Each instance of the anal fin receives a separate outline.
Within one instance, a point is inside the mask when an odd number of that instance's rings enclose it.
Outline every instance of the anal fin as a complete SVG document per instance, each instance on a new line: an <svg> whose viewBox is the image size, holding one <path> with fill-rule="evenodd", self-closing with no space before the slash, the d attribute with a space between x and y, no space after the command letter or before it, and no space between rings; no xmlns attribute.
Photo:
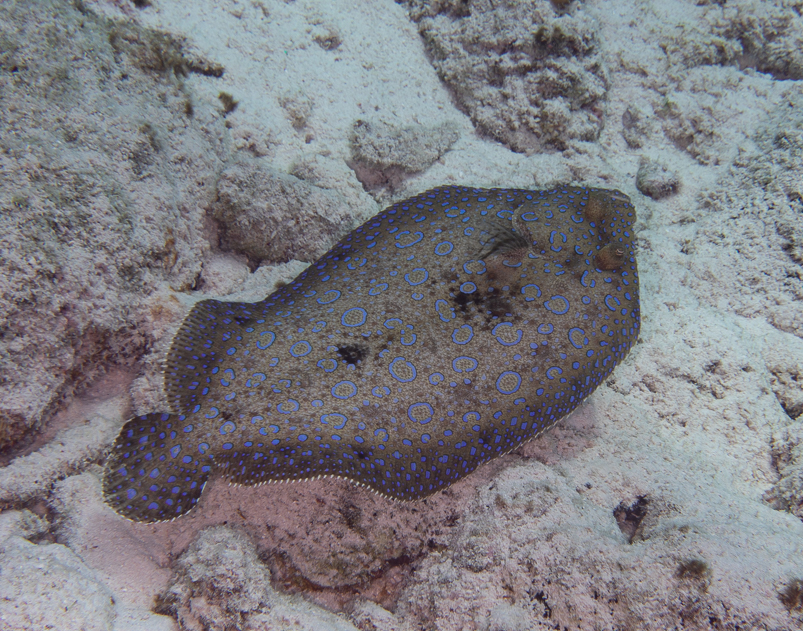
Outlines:
<svg viewBox="0 0 803 631"><path fill-rule="evenodd" d="M190 511L199 500L213 465L211 455L201 455L187 444L187 437L183 430L183 417L167 414L153 413L128 420L115 441L105 466L103 478L104 500L118 513L134 521L150 523L171 520Z"/></svg>

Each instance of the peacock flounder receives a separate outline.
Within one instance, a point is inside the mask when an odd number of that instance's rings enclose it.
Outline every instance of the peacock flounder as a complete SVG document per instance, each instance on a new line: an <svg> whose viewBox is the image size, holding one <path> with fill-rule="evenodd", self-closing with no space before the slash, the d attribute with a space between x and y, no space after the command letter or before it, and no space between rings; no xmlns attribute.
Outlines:
<svg viewBox="0 0 803 631"><path fill-rule="evenodd" d="M194 306L176 336L166 361L165 385L171 412L148 414L126 422L104 468L104 498L119 513L137 522L170 520L194 508L210 475L219 475L233 483L246 485L334 476L348 479L397 500L426 498L551 427L588 397L633 347L639 332L639 293L633 227L637 215L628 197L619 191L565 185L549 190L489 189L443 186L395 204L349 234L293 281L256 304L204 300Z"/></svg>

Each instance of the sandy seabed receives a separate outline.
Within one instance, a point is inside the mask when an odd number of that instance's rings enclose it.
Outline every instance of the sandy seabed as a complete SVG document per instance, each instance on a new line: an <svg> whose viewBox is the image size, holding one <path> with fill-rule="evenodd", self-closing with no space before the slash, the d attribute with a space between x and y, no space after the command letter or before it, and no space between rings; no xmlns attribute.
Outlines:
<svg viewBox="0 0 803 631"><path fill-rule="evenodd" d="M37 0L0 5L0 478L0 629L114 630L235 629L489 630L560 629L803 629L803 2L745 0L644 2L305 0L138 0ZM259 300L325 252L339 237L390 203L440 184L539 189L562 183L618 188L636 204L642 315L641 341L607 382L554 430L425 501L400 505L336 479L245 488L212 481L196 511L169 524L135 524L118 516L102 502L99 473L112 442L128 416L164 408L158 367L170 340L190 306L204 297Z"/></svg>

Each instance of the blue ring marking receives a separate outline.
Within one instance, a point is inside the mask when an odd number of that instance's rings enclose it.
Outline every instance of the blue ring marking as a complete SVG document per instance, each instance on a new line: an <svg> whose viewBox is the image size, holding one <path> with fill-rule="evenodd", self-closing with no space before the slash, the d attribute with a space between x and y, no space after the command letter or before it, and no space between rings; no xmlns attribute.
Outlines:
<svg viewBox="0 0 803 631"><path fill-rule="evenodd" d="M471 326L467 324L464 324L454 330L451 337L452 341L457 344L462 345L469 343L473 338L474 334ZM458 333L464 330L467 329L468 338L463 341L459 341L457 338Z"/></svg>
<svg viewBox="0 0 803 631"><path fill-rule="evenodd" d="M389 432L384 428L379 428L374 431L374 436L380 436L383 441L383 442L387 442L389 439Z"/></svg>
<svg viewBox="0 0 803 631"><path fill-rule="evenodd" d="M537 332L541 334L547 335L551 333L555 329L551 323L541 323L537 328Z"/></svg>
<svg viewBox="0 0 803 631"><path fill-rule="evenodd" d="M397 357L389 364L389 371L392 377L398 381L402 383L408 383L413 381L416 377L417 373L415 367L411 362L407 361L402 357ZM395 372L396 368L394 367L400 362L407 366L412 372L412 377L408 378L403 378Z"/></svg>
<svg viewBox="0 0 803 631"><path fill-rule="evenodd" d="M516 340L512 342L507 342L497 336L497 332L502 327L511 327L514 326L510 323L501 323L496 325L492 331L492 335L496 336L497 341L501 344L505 346L513 346L517 344L521 341L523 333L520 329L516 331L518 335Z"/></svg>
<svg viewBox="0 0 803 631"><path fill-rule="evenodd" d="M317 293L315 290L309 289L301 293L306 297L311 297Z"/></svg>
<svg viewBox="0 0 803 631"><path fill-rule="evenodd" d="M221 435L224 435L232 433L236 430L236 424L230 421L226 421L219 429Z"/></svg>
<svg viewBox="0 0 803 631"><path fill-rule="evenodd" d="M556 315L562 315L568 312L570 307L570 304L567 298L559 295L555 295L544 303L545 308L549 311ZM557 304L549 305L554 301L560 301L562 300L564 304L559 306Z"/></svg>
<svg viewBox="0 0 803 631"><path fill-rule="evenodd" d="M406 346L410 346L414 344L417 338L416 334L411 331L406 330L401 333L400 340L401 344ZM412 329L412 325L408 325L408 328Z"/></svg>
<svg viewBox="0 0 803 631"><path fill-rule="evenodd" d="M444 241L435 246L434 253L439 256L444 256L450 254L454 248L453 244L449 241Z"/></svg>
<svg viewBox="0 0 803 631"><path fill-rule="evenodd" d="M225 352L229 355L232 355L236 353L237 352L237 348L235 347L231 347Z"/></svg>
<svg viewBox="0 0 803 631"><path fill-rule="evenodd" d="M512 394L518 391L521 385L522 381L520 374L514 371L506 371L501 373L499 377L496 382L496 387L499 392L503 394L508 395ZM517 382L515 386L510 389L506 390L502 389L501 383L504 378L510 376L514 376Z"/></svg>
<svg viewBox="0 0 803 631"><path fill-rule="evenodd" d="M452 363L452 367L454 371L459 373L466 372L473 372L477 368L478 364L477 360L471 357L463 356L459 356L454 359ZM459 369L456 364L461 360L468 360L473 363L472 367L463 369Z"/></svg>
<svg viewBox="0 0 803 631"><path fill-rule="evenodd" d="M434 412L432 406L427 403L420 402L412 404L408 408L408 418L413 422L417 422L423 425L429 423L432 419ZM429 416L424 420L418 421L413 415L413 411L420 408L425 408Z"/></svg>
<svg viewBox="0 0 803 631"><path fill-rule="evenodd" d="M331 390L332 396L341 400L346 400L356 395L357 393L357 386L353 382L349 381L342 381L334 385ZM339 395L334 392L339 389L348 388L350 385L350 394Z"/></svg>
<svg viewBox="0 0 803 631"><path fill-rule="evenodd" d="M421 435L421 438L422 442L426 444L427 443L431 440L431 436L429 434L425 433Z"/></svg>
<svg viewBox="0 0 803 631"><path fill-rule="evenodd" d="M416 268L411 271L414 272L423 272L423 277L421 281L414 282L410 280L410 273L405 274L404 279L412 286L416 286L421 284L428 279L428 271L424 268Z"/></svg>
<svg viewBox="0 0 803 631"><path fill-rule="evenodd" d="M208 451L210 448L209 444L205 442L203 442L198 445L199 452L201 455L205 455L206 451Z"/></svg>
<svg viewBox="0 0 803 631"><path fill-rule="evenodd" d="M211 407L209 413L205 414L205 418L212 419L217 417L219 413L219 409L215 407Z"/></svg>
<svg viewBox="0 0 803 631"><path fill-rule="evenodd" d="M331 413L329 414L325 414L320 417L320 422L326 424L330 424L336 429L342 429L346 424L348 420L347 417L342 414L336 413Z"/></svg>
<svg viewBox="0 0 803 631"><path fill-rule="evenodd" d="M473 293L477 290L477 286L472 282L464 282L460 287L460 291L465 294L469 294Z"/></svg>
<svg viewBox="0 0 803 631"><path fill-rule="evenodd" d="M582 328L575 327L568 330L568 338L571 344L577 349L582 349L588 342L588 338L585 337L585 332ZM575 343L572 336L576 333L578 333L584 337L584 343L580 344Z"/></svg>
<svg viewBox="0 0 803 631"><path fill-rule="evenodd" d="M531 221L535 221L538 219L538 215L533 211L526 211L528 212L521 213L519 216L522 220L527 222ZM529 214L530 218L527 217Z"/></svg>
<svg viewBox="0 0 803 631"><path fill-rule="evenodd" d="M373 296L379 294L384 291L388 289L389 285L386 283L380 283L370 289L368 293Z"/></svg>
<svg viewBox="0 0 803 631"><path fill-rule="evenodd" d="M453 307L450 307L448 303L443 299L438 299L435 304L435 310L442 322L448 322L455 317L455 311ZM450 310L450 317L445 317L440 311L440 307L444 307Z"/></svg>
<svg viewBox="0 0 803 631"><path fill-rule="evenodd" d="M608 294L604 300L606 306L612 311L616 311L618 306L621 306L621 303L618 298L612 295Z"/></svg>
<svg viewBox="0 0 803 631"><path fill-rule="evenodd" d="M346 310L343 314L341 318L341 325L348 327L355 327L363 325L365 323L367 316L367 312L364 308L358 307L354 307ZM361 318L359 322L351 324L347 322L347 316L352 313L356 313Z"/></svg>
<svg viewBox="0 0 803 631"><path fill-rule="evenodd" d="M258 348L262 350L266 349L271 346L275 339L275 334L270 331L265 331L260 333L260 337L267 336L266 341L258 340L256 344Z"/></svg>
<svg viewBox="0 0 803 631"><path fill-rule="evenodd" d="M290 399L285 402L283 402L277 405L277 411L284 414L289 414L297 411L301 408L297 400Z"/></svg>
<svg viewBox="0 0 803 631"><path fill-rule="evenodd" d="M385 321L383 325L384 326L389 329L395 329L395 327L390 323L398 323L398 326L402 326L403 324L402 320L398 318L390 318Z"/></svg>
<svg viewBox="0 0 803 631"><path fill-rule="evenodd" d="M304 340L297 342L290 347L290 354L294 357L303 357L307 355L312 351L312 347L310 343Z"/></svg>
<svg viewBox="0 0 803 631"><path fill-rule="evenodd" d="M438 372L435 372L430 375L428 379L431 385L439 385L444 379L444 375Z"/></svg>
<svg viewBox="0 0 803 631"><path fill-rule="evenodd" d="M323 305L330 304L337 300L341 296L341 292L337 290L327 290L321 297L317 299L317 303Z"/></svg>
<svg viewBox="0 0 803 631"><path fill-rule="evenodd" d="M476 273L477 275L481 275L487 271L485 263L483 260L476 261L478 260L471 260L463 264L463 269L464 273L469 274ZM478 263L482 265L482 269L477 272L473 272L467 267L473 263Z"/></svg>
<svg viewBox="0 0 803 631"><path fill-rule="evenodd" d="M462 418L463 421L469 423L473 422L477 422L481 420L481 416L479 412L475 411L471 411L464 414Z"/></svg>
<svg viewBox="0 0 803 631"><path fill-rule="evenodd" d="M328 373L332 372L336 369L338 364L336 360L328 358L322 359L317 362L316 366L323 369L324 371Z"/></svg>
<svg viewBox="0 0 803 631"><path fill-rule="evenodd" d="M558 375L562 375L562 370L560 367L555 366L548 368L546 371L546 376L550 379L555 379L556 377ZM557 371L557 375L553 372Z"/></svg>
<svg viewBox="0 0 803 631"><path fill-rule="evenodd" d="M525 297L525 301L532 301L536 299L541 297L541 290L537 285L533 284L528 284L522 287L521 292ZM536 297L528 296L527 291L528 288L535 288L536 292Z"/></svg>
<svg viewBox="0 0 803 631"><path fill-rule="evenodd" d="M585 270L587 271L584 271L581 277L581 285L584 287L588 287L588 285L586 282L586 278L589 274L589 270Z"/></svg>
<svg viewBox="0 0 803 631"><path fill-rule="evenodd" d="M583 304L587 305L590 304L591 300L589 296L583 296L581 300L582 300Z"/></svg>
<svg viewBox="0 0 803 631"><path fill-rule="evenodd" d="M419 242L423 239L423 232L418 232L412 233L409 231L403 231L396 235L397 241L404 235L408 235L413 234L416 238L409 243L403 245L397 242L396 244L396 247L401 249L413 246Z"/></svg>
<svg viewBox="0 0 803 631"><path fill-rule="evenodd" d="M326 322L324 321L317 321L313 327L312 331L317 333L321 331L326 326Z"/></svg>
<svg viewBox="0 0 803 631"><path fill-rule="evenodd" d="M390 394L390 389L385 386L376 386L371 391L372 395L378 398L382 398Z"/></svg>

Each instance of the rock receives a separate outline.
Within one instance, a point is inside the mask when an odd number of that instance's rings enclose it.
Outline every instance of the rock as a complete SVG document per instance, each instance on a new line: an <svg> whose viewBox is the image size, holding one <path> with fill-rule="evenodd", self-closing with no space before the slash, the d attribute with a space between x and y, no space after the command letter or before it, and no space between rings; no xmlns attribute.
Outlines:
<svg viewBox="0 0 803 631"><path fill-rule="evenodd" d="M677 193L680 187L680 180L677 175L660 162L650 160L642 157L636 177L636 186L640 192L654 199L658 200Z"/></svg>
<svg viewBox="0 0 803 631"><path fill-rule="evenodd" d="M114 600L110 591L72 551L60 544L48 544L36 545L18 536L11 536L0 544L0 619L3 631L29 631L33 629L58 629L62 631L111 631L115 618Z"/></svg>
<svg viewBox="0 0 803 631"><path fill-rule="evenodd" d="M240 156L222 172L217 186L218 198L211 211L222 227L222 248L244 254L256 262L286 262L292 259L314 261L329 248L340 234L347 231L351 224L350 209L339 195L307 183L293 176L278 172L263 165L260 161Z"/></svg>
<svg viewBox="0 0 803 631"><path fill-rule="evenodd" d="M598 138L604 123L602 108L607 92L607 76L598 40L596 24L579 2L573 12L564 13L564 8L546 0L521 3L507 2L491 3L481 2L462 12L452 3L436 3L430 10L422 11L419 3L411 0L408 4L414 19L420 17L419 28L433 64L442 80L451 88L461 108L467 112L479 130L516 151L530 154L547 149L563 150L577 141L593 141Z"/></svg>
<svg viewBox="0 0 803 631"><path fill-rule="evenodd" d="M425 170L449 150L459 137L457 126L449 122L431 126L412 126L408 127L394 126L380 121L374 122L359 119L354 126L352 140L352 164L358 178L368 190L386 186L392 189L398 188L402 181L411 174Z"/></svg>

